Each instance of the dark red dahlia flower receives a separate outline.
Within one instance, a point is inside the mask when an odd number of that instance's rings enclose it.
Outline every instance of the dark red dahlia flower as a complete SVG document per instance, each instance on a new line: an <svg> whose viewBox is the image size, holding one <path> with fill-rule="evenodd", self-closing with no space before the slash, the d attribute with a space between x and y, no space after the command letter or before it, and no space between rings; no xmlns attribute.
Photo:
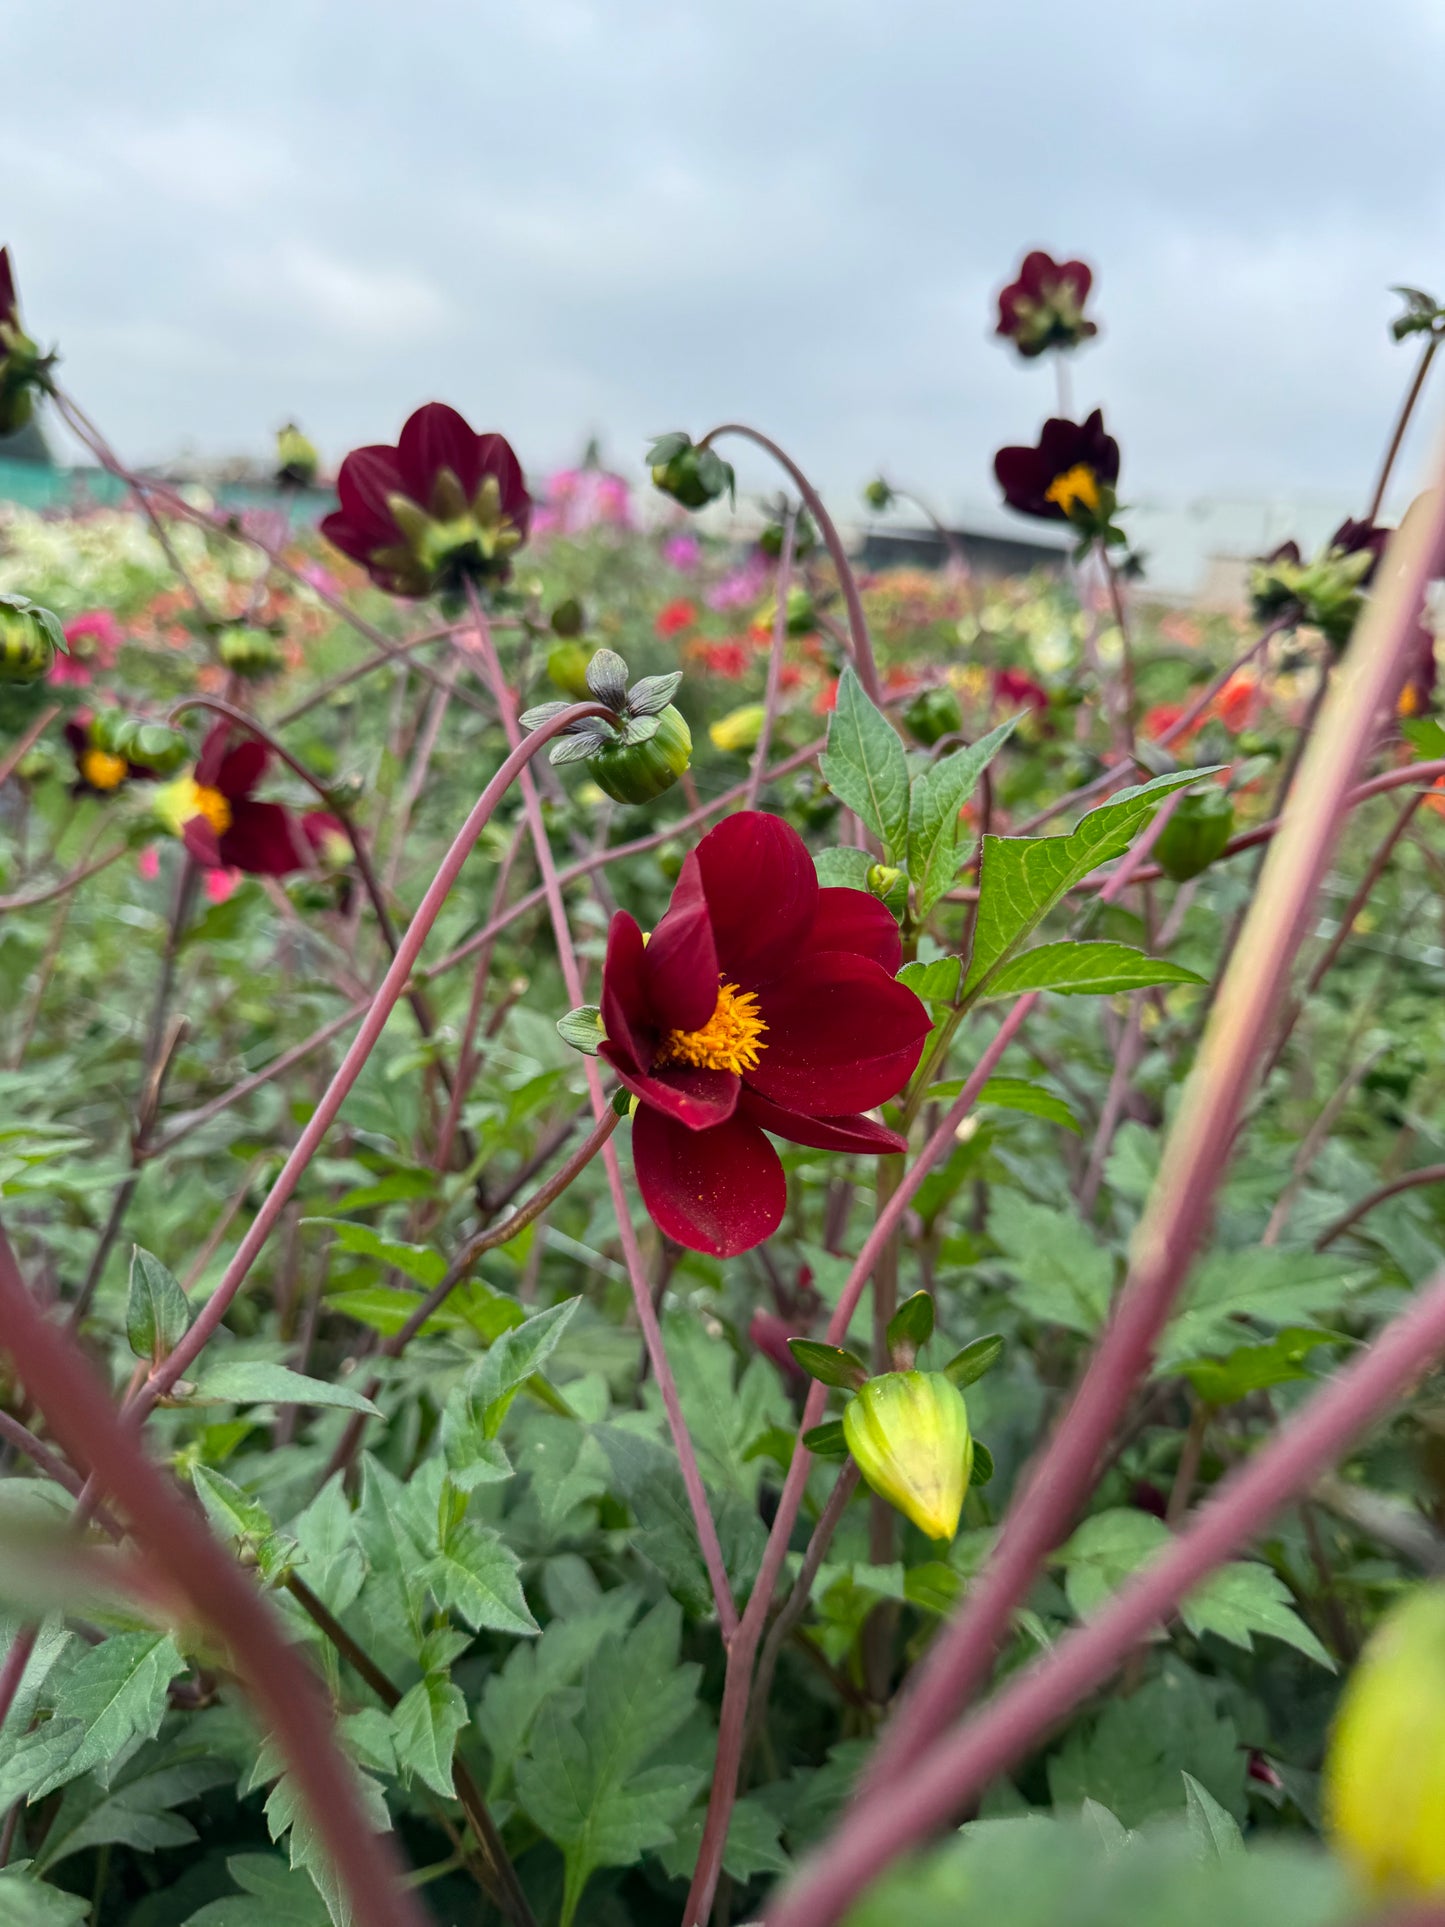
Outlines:
<svg viewBox="0 0 1445 1927"><path fill-rule="evenodd" d="M457 411L441 403L430 403L417 410L404 425L397 446L375 445L353 450L344 460L336 483L341 508L321 522L326 539L365 567L378 587L409 598L459 590L467 580L501 582L510 574L511 556L527 539L532 505L516 455L500 433L477 434Z"/></svg>
<svg viewBox="0 0 1445 1927"><path fill-rule="evenodd" d="M765 1132L811 1147L876 1154L903 1149L903 1139L861 1114L897 1095L917 1065L930 1027L927 1011L914 993L895 981L902 949L894 919L881 903L861 891L819 887L812 859L798 834L777 816L745 811L718 824L686 859L667 911L648 941L630 916L620 911L612 920L602 987L603 1055L640 1102L633 1125L634 1162L644 1204L664 1233L690 1248L726 1257L758 1245L778 1227L787 1199L782 1165Z"/></svg>
<svg viewBox="0 0 1445 1927"><path fill-rule="evenodd" d="M1367 552L1372 558L1367 571L1359 580L1359 587L1364 588L1371 585L1392 533L1389 529L1364 520L1347 518L1333 534L1327 546L1328 551L1349 555Z"/></svg>
<svg viewBox="0 0 1445 1927"><path fill-rule="evenodd" d="M311 847L299 823L283 805L255 800L252 793L269 763L269 750L251 738L228 749L229 725L220 723L208 735L193 773L167 786L158 802L161 815L178 832L194 860L206 869L238 869L254 875L284 876L308 867L312 859Z"/></svg>
<svg viewBox="0 0 1445 1927"><path fill-rule="evenodd" d="M1118 444L1104 429L1102 412L1096 408L1081 425L1057 416L1045 422L1037 446L1012 446L1001 449L995 456L995 473L1007 504L1020 512L1044 519L1068 521L1091 532L1106 526L1114 508L1114 489L1119 476L1120 456Z"/></svg>
<svg viewBox="0 0 1445 1927"><path fill-rule="evenodd" d="M1035 358L1051 348L1069 350L1098 333L1097 325L1084 317L1083 310L1092 286L1092 270L1082 261L1055 262L1045 251L1035 250L1025 256L1015 280L1000 291L997 335L1011 340L1024 358Z"/></svg>
<svg viewBox="0 0 1445 1927"><path fill-rule="evenodd" d="M1001 702L1011 705L1025 704L1037 710L1047 710L1050 700L1048 692L1024 672L1011 668L995 669L993 680L995 697Z"/></svg>
<svg viewBox="0 0 1445 1927"><path fill-rule="evenodd" d="M98 718L87 710L81 710L65 723L64 733L75 762L76 778L72 794L109 795L129 781L151 781L155 779L155 771L133 762L114 747L103 716Z"/></svg>

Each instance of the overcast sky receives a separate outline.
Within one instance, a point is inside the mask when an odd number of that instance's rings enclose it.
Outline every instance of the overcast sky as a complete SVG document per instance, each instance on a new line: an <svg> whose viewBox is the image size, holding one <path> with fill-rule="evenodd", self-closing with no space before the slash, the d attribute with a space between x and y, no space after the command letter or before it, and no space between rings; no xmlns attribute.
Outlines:
<svg viewBox="0 0 1445 1927"><path fill-rule="evenodd" d="M1445 286L1445 5L1423 0L985 0L243 0L0 0L0 62L8 75L0 131L0 239L13 243L27 325L65 354L64 379L130 457L268 450L272 428L293 413L333 457L355 442L392 439L409 408L435 396L509 435L534 473L573 457L590 431L631 474L650 432L741 416L781 439L830 491L850 493L880 466L954 510L992 500L991 453L1001 441L1030 439L1053 402L1052 378L991 342L992 296L1029 245L1093 262L1102 340L1074 362L1078 399L1101 403L1124 448L1124 498L1182 504L1203 497L1322 497L1361 504L1415 350L1389 342L1392 282Z"/></svg>

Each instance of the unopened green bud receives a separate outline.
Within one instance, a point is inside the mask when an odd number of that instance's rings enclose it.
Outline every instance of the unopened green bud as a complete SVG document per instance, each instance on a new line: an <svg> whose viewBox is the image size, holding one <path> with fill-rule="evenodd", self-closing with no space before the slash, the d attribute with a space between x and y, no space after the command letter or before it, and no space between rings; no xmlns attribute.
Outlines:
<svg viewBox="0 0 1445 1927"><path fill-rule="evenodd" d="M319 468L319 456L315 447L294 423L289 423L277 433L278 483L294 487L309 487L314 484Z"/></svg>
<svg viewBox="0 0 1445 1927"><path fill-rule="evenodd" d="M1370 1885L1398 1897L1445 1892L1445 1587L1431 1584L1412 1593L1388 1615L1370 1641L1346 1684L1326 1755L1324 1779L1325 1821L1341 1852Z"/></svg>
<svg viewBox="0 0 1445 1927"><path fill-rule="evenodd" d="M1235 817L1232 801L1223 790L1211 785L1207 790L1184 795L1155 841L1153 852L1162 870L1173 880L1181 883L1199 875L1223 852L1233 832Z"/></svg>
<svg viewBox="0 0 1445 1927"><path fill-rule="evenodd" d="M37 783L58 774L60 764L54 748L46 742L38 742L22 757L16 769L16 774L23 783Z"/></svg>
<svg viewBox="0 0 1445 1927"><path fill-rule="evenodd" d="M887 511L894 502L894 492L890 486L883 478L879 477L869 482L863 492L864 501L868 507L879 513Z"/></svg>
<svg viewBox="0 0 1445 1927"><path fill-rule="evenodd" d="M594 651L589 646L572 640L559 643L548 652L546 663L548 676L552 683L565 694L579 701L590 700L591 692L585 675Z"/></svg>
<svg viewBox="0 0 1445 1927"><path fill-rule="evenodd" d="M972 1469L974 1450L963 1396L945 1375L914 1370L884 1374L869 1380L844 1410L843 1425L849 1451L871 1489L901 1511L931 1539L947 1541L956 1535Z"/></svg>
<svg viewBox="0 0 1445 1927"><path fill-rule="evenodd" d="M33 683L47 675L54 661L61 629L57 618L22 595L0 595L0 682Z"/></svg>
<svg viewBox="0 0 1445 1927"><path fill-rule="evenodd" d="M692 744L689 726L679 710L669 703L656 718L658 728L643 741L604 743L597 753L586 758L587 772L602 790L616 801L632 804L649 801L669 790L690 764Z"/></svg>
<svg viewBox="0 0 1445 1927"><path fill-rule="evenodd" d="M799 584L789 589L787 600L786 626L789 636L797 636L811 633L817 626L816 607L810 592Z"/></svg>
<svg viewBox="0 0 1445 1927"><path fill-rule="evenodd" d="M710 448L695 446L687 435L679 433L662 437L650 451L648 461L654 486L690 510L700 509L735 490L734 470Z"/></svg>
<svg viewBox="0 0 1445 1927"><path fill-rule="evenodd" d="M550 617L550 627L557 636L568 639L579 637L585 629L585 614L582 603L574 596L566 599L554 608Z"/></svg>
<svg viewBox="0 0 1445 1927"><path fill-rule="evenodd" d="M800 513L794 521L793 554L795 559L808 554L816 545L816 533L810 517L805 513ZM759 549L772 560L780 557L784 548L785 524L780 521L765 525L758 538Z"/></svg>
<svg viewBox="0 0 1445 1927"><path fill-rule="evenodd" d="M905 879L903 871L896 867L876 862L867 870L866 881L868 890L878 898L886 900Z"/></svg>
<svg viewBox="0 0 1445 1927"><path fill-rule="evenodd" d="M267 631L252 628L226 630L220 638L219 651L223 664L233 672L247 679L258 680L275 673L282 667L284 660L279 640Z"/></svg>
<svg viewBox="0 0 1445 1927"><path fill-rule="evenodd" d="M125 734L123 752L129 761L162 777L168 777L178 772L190 758L190 748L181 732L164 724L153 722L133 723Z"/></svg>
<svg viewBox="0 0 1445 1927"><path fill-rule="evenodd" d="M957 695L946 685L920 691L904 711L904 722L916 740L929 748L943 737L961 730L963 719Z"/></svg>
<svg viewBox="0 0 1445 1927"><path fill-rule="evenodd" d="M765 706L759 702L736 708L709 726L709 737L715 747L728 752L747 753L755 748L760 738L766 713Z"/></svg>

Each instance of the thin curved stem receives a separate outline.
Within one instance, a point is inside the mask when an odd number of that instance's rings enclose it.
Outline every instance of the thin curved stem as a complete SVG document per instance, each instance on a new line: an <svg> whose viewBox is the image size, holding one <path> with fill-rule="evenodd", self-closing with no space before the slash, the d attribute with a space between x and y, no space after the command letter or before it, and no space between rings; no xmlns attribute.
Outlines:
<svg viewBox="0 0 1445 1927"><path fill-rule="evenodd" d="M1359 627L1292 791L1289 808L1210 1019L1137 1236L1127 1280L1078 1390L1016 1495L996 1551L958 1616L939 1634L883 1738L850 1811L855 1817L878 1788L905 1771L929 1748L986 1676L1015 1608L1082 1505L1125 1404L1144 1371L1203 1235L1283 985L1349 805L1350 787L1375 738L1378 716L1390 712L1409 666L1420 602L1445 550L1445 490L1437 490L1392 541L1381 568L1381 583Z"/></svg>
<svg viewBox="0 0 1445 1927"><path fill-rule="evenodd" d="M740 435L765 451L788 473L822 536L838 576L848 616L854 666L865 691L876 706L882 707L883 695L859 588L839 533L812 483L787 453L769 437L743 423L725 423L711 429L697 445L704 448L723 435Z"/></svg>
<svg viewBox="0 0 1445 1927"><path fill-rule="evenodd" d="M1409 1190L1445 1182L1445 1164L1433 1164L1402 1174L1383 1185L1352 1206L1317 1237L1314 1247L1315 1251L1324 1251L1378 1205Z"/></svg>
<svg viewBox="0 0 1445 1927"><path fill-rule="evenodd" d="M763 717L743 801L744 810L757 808L780 699L783 662L788 630L788 602L794 557L798 517L796 509L789 509L786 517L775 585L776 606L773 635L766 680Z"/></svg>
<svg viewBox="0 0 1445 1927"><path fill-rule="evenodd" d="M126 854L129 845L121 844L101 857L80 866L54 885L30 895L0 898L0 914L37 907L54 900L110 866Z"/></svg>
<svg viewBox="0 0 1445 1927"><path fill-rule="evenodd" d="M36 1407L73 1464L86 1465L125 1517L149 1565L224 1643L240 1678L274 1737L350 1902L359 1927L424 1927L422 1913L405 1889L392 1837L376 1834L363 1808L353 1774L336 1739L334 1718L309 1667L286 1637L269 1604L159 1470L147 1460L132 1430L113 1409L106 1388L74 1343L48 1320L25 1287L6 1238L0 1230L0 1329L7 1354Z"/></svg>
<svg viewBox="0 0 1445 1927"><path fill-rule="evenodd" d="M551 739L579 719L609 713L602 704L577 703L552 718L513 750L481 795L442 862L419 907L361 1027L256 1216L218 1286L175 1351L151 1373L131 1404L138 1421L183 1375L215 1333L380 1036L409 979L421 949L466 860L500 800L529 762Z"/></svg>
<svg viewBox="0 0 1445 1927"><path fill-rule="evenodd" d="M61 712L60 705L51 705L40 713L0 760L0 786L4 785L27 754Z"/></svg>
<svg viewBox="0 0 1445 1927"><path fill-rule="evenodd" d="M1433 360L1442 340L1442 334L1432 331L1426 341L1411 383L1407 391L1388 446L1365 519L1370 524L1374 524L1380 514L1392 472L1409 424L1421 394Z"/></svg>
<svg viewBox="0 0 1445 1927"><path fill-rule="evenodd" d="M886 1866L944 1824L1001 1773L1018 1763L1038 1740L1111 1673L1212 1571L1244 1549L1273 1516L1312 1487L1363 1431L1388 1411L1445 1351L1445 1272L1438 1272L1365 1353L1348 1365L1238 1471L1224 1480L1170 1546L1130 1580L1090 1623L1062 1638L1046 1656L1012 1679L987 1707L933 1745L913 1769L873 1782L839 1829L806 1861L791 1885L766 1912L767 1927L830 1927Z"/></svg>

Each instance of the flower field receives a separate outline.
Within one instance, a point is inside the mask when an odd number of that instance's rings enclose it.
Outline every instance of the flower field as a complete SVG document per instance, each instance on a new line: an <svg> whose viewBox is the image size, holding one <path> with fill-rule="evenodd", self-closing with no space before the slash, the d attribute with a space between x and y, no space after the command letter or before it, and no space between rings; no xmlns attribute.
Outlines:
<svg viewBox="0 0 1445 1927"><path fill-rule="evenodd" d="M19 1927L704 1927L968 1923L1344 1927L1445 1895L1445 1464L1439 1361L1445 1357L1445 722L1434 713L1445 490L1429 475L1394 529L1380 515L1445 322L1430 296L1404 290L1400 420L1380 424L1384 463L1324 550L1258 557L1238 614L1161 601L1130 538L1129 447L1106 403L1028 426L994 460L1000 501L1066 537L1056 569L988 576L944 530L937 568L869 572L792 456L741 423L544 476L506 434L432 401L325 472L301 426L280 432L272 506L231 511L201 489L132 472L72 394L0 251L0 433L54 419L129 491L123 506L0 512L0 1918ZM1104 311L1090 266L1030 252L997 298L1000 380L1041 362L1083 384ZM745 441L777 462L779 495L739 520L731 456ZM856 524L910 499L890 478L859 479Z"/></svg>

